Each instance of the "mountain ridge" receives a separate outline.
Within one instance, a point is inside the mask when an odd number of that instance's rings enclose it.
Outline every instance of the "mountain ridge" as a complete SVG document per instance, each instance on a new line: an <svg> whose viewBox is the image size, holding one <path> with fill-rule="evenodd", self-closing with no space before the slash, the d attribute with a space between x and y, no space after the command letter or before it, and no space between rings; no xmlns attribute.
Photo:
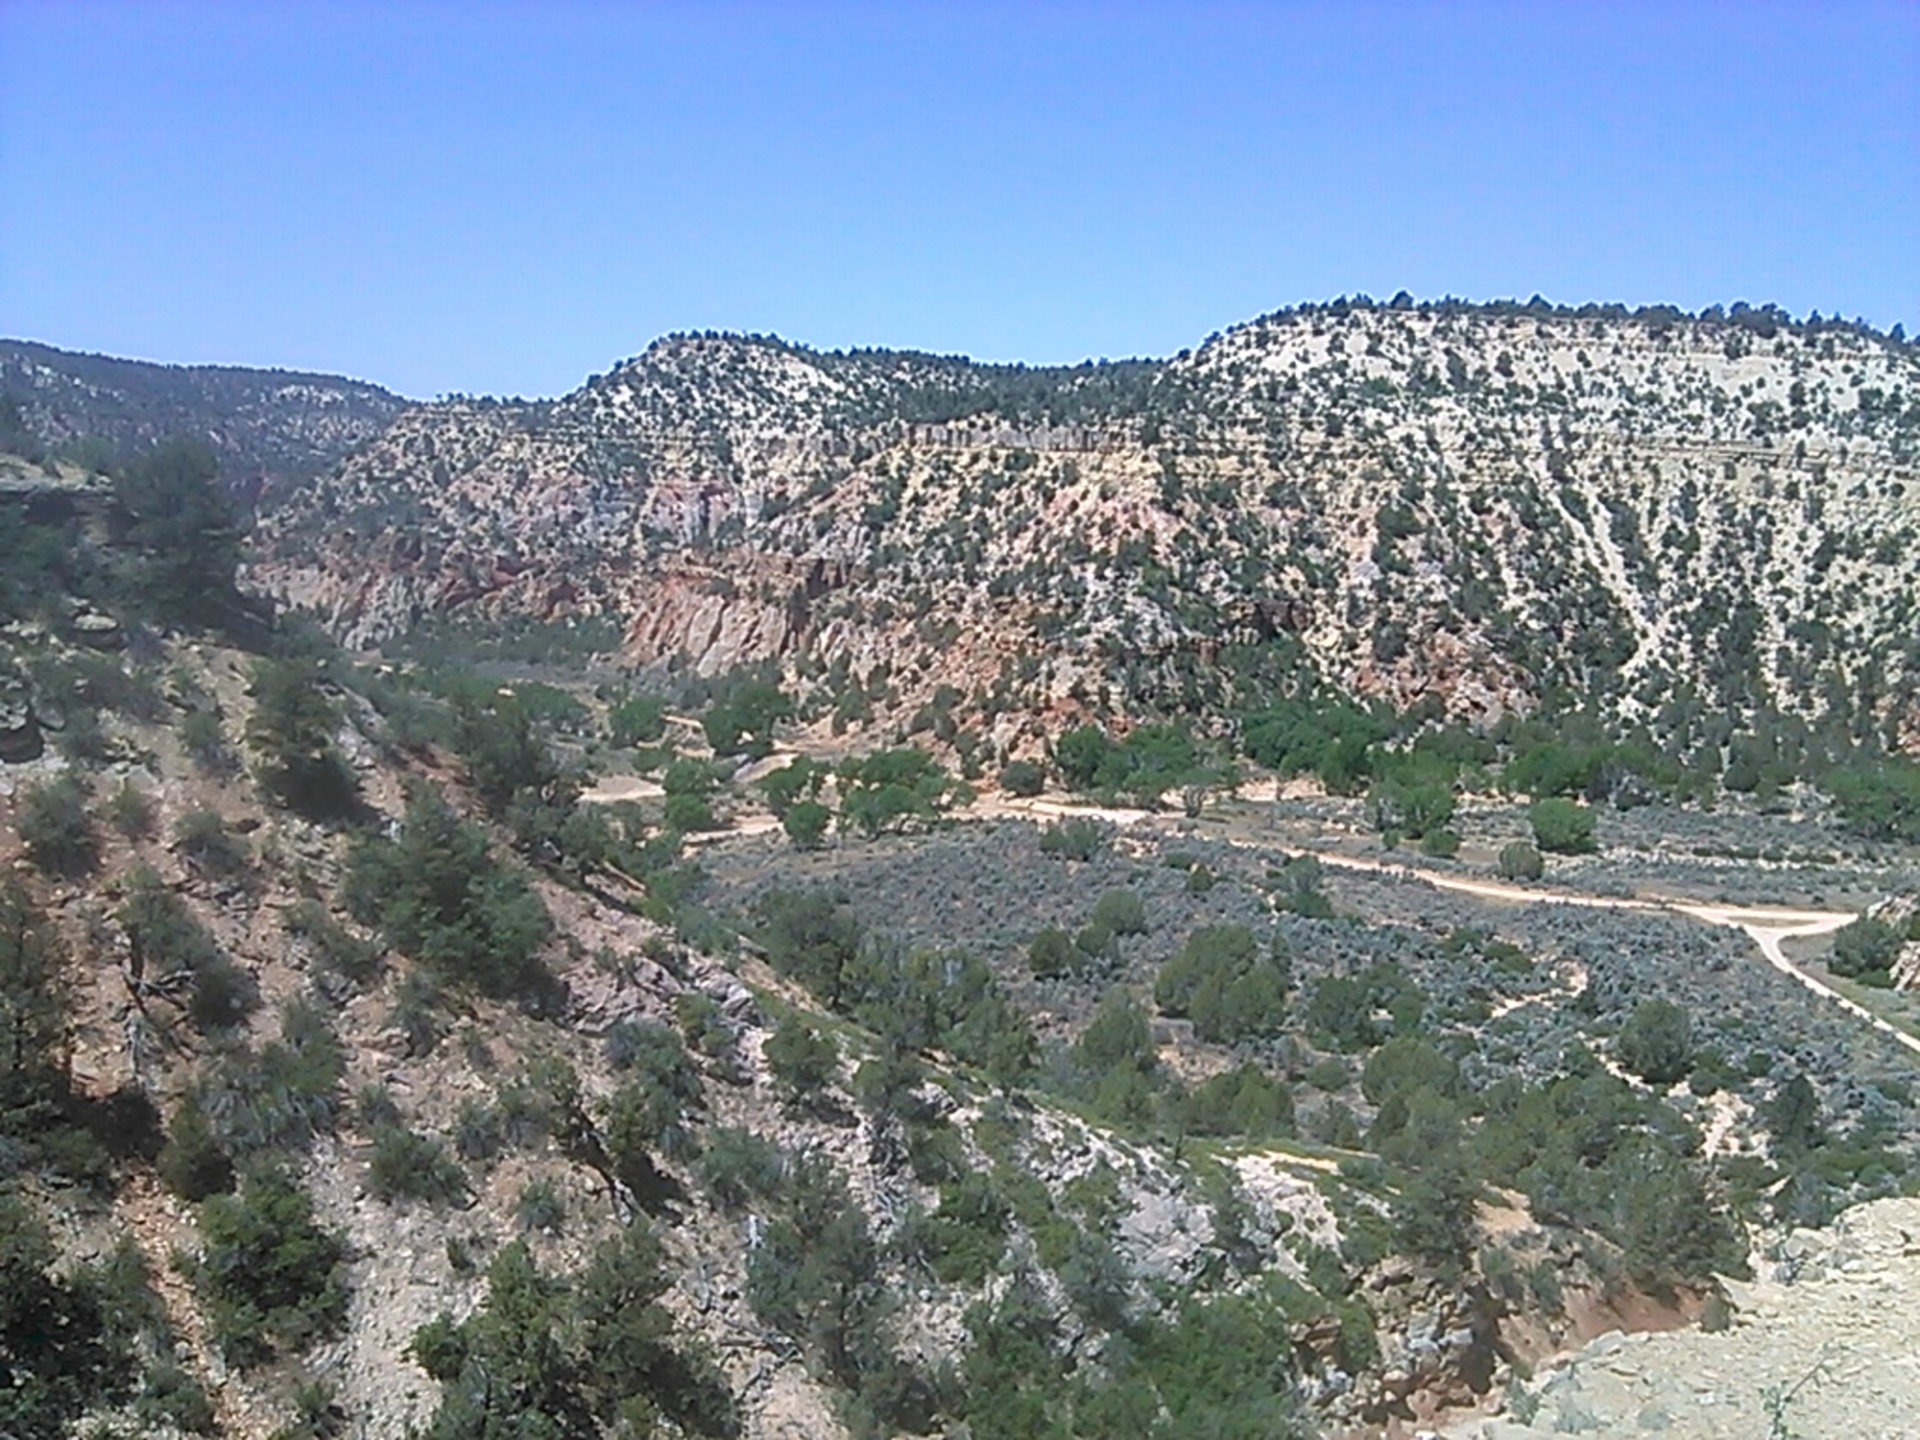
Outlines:
<svg viewBox="0 0 1920 1440"><path fill-rule="evenodd" d="M1067 714L1158 715L1316 686L1484 724L1578 695L1639 723L1670 703L1859 720L1911 739L1916 729L1909 629L1916 514L1907 497L1920 451L1920 363L1904 341L1840 322L1789 324L1774 310L1727 315L1352 305L1284 311L1235 327L1168 361L1025 370L891 352L822 353L764 338L669 336L563 398L533 403L453 401L418 408L264 518L255 582L363 646L448 617L601 615L620 623L633 662L689 664L705 674L770 660L851 711L849 674L909 712L950 687L975 726L1015 749Z"/></svg>
<svg viewBox="0 0 1920 1440"><path fill-rule="evenodd" d="M32 341L0 338L0 392L19 409L24 426L44 444L66 449L98 465L181 434L204 439L214 448L229 487L248 500L274 485L300 481L328 468L379 431L412 402L370 382L313 372L231 365L169 364L71 351Z"/></svg>

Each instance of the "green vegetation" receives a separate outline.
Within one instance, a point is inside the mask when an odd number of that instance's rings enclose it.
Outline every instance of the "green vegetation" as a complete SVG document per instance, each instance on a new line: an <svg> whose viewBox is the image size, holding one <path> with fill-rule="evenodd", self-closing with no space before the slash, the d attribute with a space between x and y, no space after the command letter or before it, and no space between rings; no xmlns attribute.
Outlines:
<svg viewBox="0 0 1920 1440"><path fill-rule="evenodd" d="M328 679L318 661L264 661L255 667L251 688L255 703L247 728L247 743L260 759L260 784L278 803L316 820L348 818L359 805L358 784L335 740L343 722L338 702L327 693Z"/></svg>
<svg viewBox="0 0 1920 1440"><path fill-rule="evenodd" d="M1498 870L1502 878L1511 881L1538 881L1544 874L1544 859L1536 846L1523 841L1515 841L1503 847L1498 858Z"/></svg>
<svg viewBox="0 0 1920 1440"><path fill-rule="evenodd" d="M613 744L622 748L631 748L656 744L664 737L666 725L666 703L661 697L649 695L629 695L609 707L607 718L608 737Z"/></svg>
<svg viewBox="0 0 1920 1440"><path fill-rule="evenodd" d="M410 803L396 838L373 837L362 841L353 852L343 897L355 920L377 926L389 945L417 961L449 985L540 1004L549 998L554 983L539 954L552 926L544 905L524 875L492 858L484 830L460 819L438 796L423 792Z"/></svg>
<svg viewBox="0 0 1920 1440"><path fill-rule="evenodd" d="M771 753L774 727L793 716L792 702L775 682L755 678L746 678L731 682L707 710L702 722L708 740L717 756L744 755L758 760Z"/></svg>
<svg viewBox="0 0 1920 1440"><path fill-rule="evenodd" d="M879 1433L923 1432L932 1416L932 1398L925 1385L891 1353L885 1330L888 1303L879 1250L863 1211L831 1168L815 1160L794 1164L783 1193L781 1213L767 1226L763 1241L749 1256L747 1297L757 1317L798 1344L822 1372L868 1410Z"/></svg>
<svg viewBox="0 0 1920 1440"><path fill-rule="evenodd" d="M131 604L160 623L214 624L226 618L238 599L233 582L240 560L239 529L229 498L219 481L216 458L203 440L169 440L125 463L114 476L114 529L128 559L121 584Z"/></svg>
<svg viewBox="0 0 1920 1440"><path fill-rule="evenodd" d="M258 984L226 954L211 934L151 869L140 869L133 874L116 915L129 943L129 973L138 991L178 1004L183 998L187 1012L202 1031L220 1030L241 1024L259 1004Z"/></svg>
<svg viewBox="0 0 1920 1440"><path fill-rule="evenodd" d="M963 789L924 752L910 747L879 751L859 759L843 762L837 773L841 800L840 825L870 838L884 832L901 830L911 823L930 824L962 799Z"/></svg>
<svg viewBox="0 0 1920 1440"><path fill-rule="evenodd" d="M1080 861L1089 860L1107 844L1106 832L1096 821L1082 817L1074 817L1050 823L1043 829L1040 840L1040 849L1042 854Z"/></svg>
<svg viewBox="0 0 1920 1440"><path fill-rule="evenodd" d="M652 1434L663 1419L683 1433L726 1440L740 1431L734 1402L712 1361L676 1343L674 1320L658 1302L670 1284L658 1242L643 1224L629 1225L599 1247L580 1272L564 1275L543 1274L522 1242L505 1245L488 1268L487 1299L481 1308L463 1322L444 1314L415 1333L409 1354L441 1388L441 1401L422 1433L423 1440L520 1440L527 1436L578 1437Z"/></svg>
<svg viewBox="0 0 1920 1440"><path fill-rule="evenodd" d="M1694 1058L1690 1019L1683 1009L1668 1001L1650 1000L1639 1004L1617 1038L1620 1063L1631 1072L1652 1085L1665 1087L1684 1079L1692 1068Z"/></svg>
<svg viewBox="0 0 1920 1440"><path fill-rule="evenodd" d="M1890 969L1900 953L1904 937L1896 927L1873 917L1863 915L1835 932L1829 967L1834 974L1879 986L1891 985Z"/></svg>
<svg viewBox="0 0 1920 1440"><path fill-rule="evenodd" d="M1076 1373L1064 1357L1057 1322L1033 1288L1017 1284L995 1305L980 1304L968 1315L972 1342L962 1375L963 1414L978 1440L1021 1440L1031 1436L1136 1435L1156 1440L1199 1434L1225 1440L1297 1440L1312 1432L1299 1412L1290 1360L1292 1326L1310 1316L1314 1303L1277 1285L1250 1295L1188 1300L1163 1318L1133 1326L1126 1347L1114 1347L1097 1373Z"/></svg>
<svg viewBox="0 0 1920 1440"><path fill-rule="evenodd" d="M1578 854L1594 850L1594 819L1591 810L1571 801L1555 797L1534 801L1528 812L1535 845L1542 851L1560 854Z"/></svg>
<svg viewBox="0 0 1920 1440"><path fill-rule="evenodd" d="M1192 1018L1196 1033L1204 1040L1227 1043L1278 1035L1288 1021L1291 974L1283 948L1264 955L1252 932L1239 924L1201 927L1190 935L1180 956L1163 967L1155 984L1155 1000L1167 1013Z"/></svg>
<svg viewBox="0 0 1920 1440"><path fill-rule="evenodd" d="M204 1202L201 1215L202 1251L191 1263L190 1274L208 1307L216 1339L230 1360L245 1367L262 1364L279 1354L296 1352L343 1332L348 1300L341 1273L346 1256L340 1238L316 1225L309 1196L283 1173L270 1169L251 1174L237 1195L213 1195Z"/></svg>
<svg viewBox="0 0 1920 1440"><path fill-rule="evenodd" d="M1188 730L1174 725L1142 725L1116 743L1098 726L1086 725L1064 732L1054 743L1053 761L1064 781L1073 789L1132 799L1153 808L1169 789L1202 789L1226 782L1228 767L1208 758Z"/></svg>
<svg viewBox="0 0 1920 1440"><path fill-rule="evenodd" d="M805 984L823 1004L868 1026L897 1055L943 1050L1006 1081L1017 1077L1031 1064L1032 1038L1025 1018L1006 1001L989 967L975 956L955 951L914 950L906 953L870 937L839 899L826 891L771 891L756 907L759 940L776 970Z"/></svg>
<svg viewBox="0 0 1920 1440"><path fill-rule="evenodd" d="M769 1069L782 1088L788 1105L802 1109L822 1109L838 1077L839 1051L832 1039L807 1022L797 1011L783 1017L765 1043L764 1052Z"/></svg>
<svg viewBox="0 0 1920 1440"><path fill-rule="evenodd" d="M1250 758L1284 777L1313 773L1331 794L1356 794L1372 771L1374 748L1387 736L1387 727L1373 716L1342 700L1330 700L1320 703L1299 700L1280 703L1242 720L1241 747Z"/></svg>
<svg viewBox="0 0 1920 1440"><path fill-rule="evenodd" d="M1040 795L1045 787L1047 776L1045 767L1037 762L1026 760L1016 760L1008 763L1002 770L999 777L1000 788L1007 794L1019 798L1030 798Z"/></svg>
<svg viewBox="0 0 1920 1440"><path fill-rule="evenodd" d="M376 1125L371 1133L372 1151L368 1172L369 1189L377 1198L389 1202L416 1201L439 1205L456 1203L471 1194L465 1173L440 1141L413 1131L398 1123L389 1122Z"/></svg>
<svg viewBox="0 0 1920 1440"><path fill-rule="evenodd" d="M25 1198L0 1190L0 1381L0 1433L23 1440L65 1440L74 1422L95 1405L121 1401L131 1396L137 1368L128 1337L115 1332L99 1280L90 1274L64 1275L57 1267L51 1236L39 1215Z"/></svg>
<svg viewBox="0 0 1920 1440"><path fill-rule="evenodd" d="M1881 839L1920 840L1920 762L1884 758L1875 762L1858 763L1835 769L1827 775L1826 783L1847 823L1863 835Z"/></svg>
<svg viewBox="0 0 1920 1440"><path fill-rule="evenodd" d="M16 827L31 861L46 874L75 880L91 872L99 863L99 838L90 815L87 792L71 774L22 788Z"/></svg>

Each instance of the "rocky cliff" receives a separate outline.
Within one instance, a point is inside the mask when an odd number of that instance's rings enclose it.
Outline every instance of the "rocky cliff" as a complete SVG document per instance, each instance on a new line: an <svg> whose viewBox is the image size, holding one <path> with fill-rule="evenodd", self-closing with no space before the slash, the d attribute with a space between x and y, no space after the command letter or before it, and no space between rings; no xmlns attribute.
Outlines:
<svg viewBox="0 0 1920 1440"><path fill-rule="evenodd" d="M1736 712L1756 706L1914 722L1912 620L1920 442L1920 359L1911 347L1845 326L1783 325L1771 316L1335 305L1251 321L1167 362L1036 370L892 353L820 354L758 337L671 337L556 403L421 406L267 520L257 581L364 645L445 615L607 613L624 622L636 661L683 659L707 672L773 656L797 676L866 676L884 657L892 690L909 705L947 684L983 713L1061 705L1124 710L1196 708L1319 676L1350 692L1485 722L1563 691L1599 697L1618 714L1643 718L1680 695Z"/></svg>

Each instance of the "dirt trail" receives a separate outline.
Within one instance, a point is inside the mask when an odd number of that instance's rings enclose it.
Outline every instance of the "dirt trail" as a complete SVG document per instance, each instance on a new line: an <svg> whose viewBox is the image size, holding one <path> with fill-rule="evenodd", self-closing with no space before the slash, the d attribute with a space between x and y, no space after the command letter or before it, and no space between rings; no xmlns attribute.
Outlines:
<svg viewBox="0 0 1920 1440"><path fill-rule="evenodd" d="M1707 923L1739 929L1750 937L1771 965L1816 994L1837 1005L1914 1054L1920 1056L1920 1039L1898 1028L1797 965L1784 951L1785 940L1833 933L1858 917L1857 912L1753 907L1726 907L1684 900L1600 896L1562 890L1550 890L1464 876L1290 844L1287 848L1311 854L1323 865L1383 874L1496 901L1677 914ZM1150 820L1149 811L1094 808L1050 799L1014 803L997 797L974 808L981 817L1016 815L1048 817L1083 816L1125 826ZM1250 848L1264 848L1262 842L1229 835L1226 842Z"/></svg>

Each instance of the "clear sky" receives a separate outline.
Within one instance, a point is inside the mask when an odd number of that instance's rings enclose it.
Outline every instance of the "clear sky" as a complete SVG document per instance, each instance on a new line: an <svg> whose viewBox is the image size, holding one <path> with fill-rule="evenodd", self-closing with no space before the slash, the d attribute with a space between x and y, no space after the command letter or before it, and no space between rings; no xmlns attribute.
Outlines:
<svg viewBox="0 0 1920 1440"><path fill-rule="evenodd" d="M0 0L0 334L146 359L303 367L370 378L406 393L560 394L671 329L768 330L818 346L887 345L1043 363L1173 352L1265 310L1352 292L1703 304L1741 300L1920 326L1920 3L1153 3L532 3L96 3Z"/></svg>

